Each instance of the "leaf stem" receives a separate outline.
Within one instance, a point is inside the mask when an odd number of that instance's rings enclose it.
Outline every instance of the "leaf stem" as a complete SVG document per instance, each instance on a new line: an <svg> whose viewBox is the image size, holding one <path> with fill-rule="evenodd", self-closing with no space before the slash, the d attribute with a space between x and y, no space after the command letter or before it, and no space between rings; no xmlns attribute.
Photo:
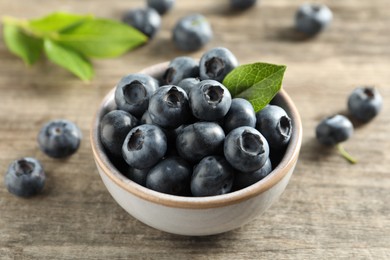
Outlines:
<svg viewBox="0 0 390 260"><path fill-rule="evenodd" d="M345 150L343 146L340 143L336 145L337 148L339 152L346 160L352 164L353 164L357 163L357 159L356 159Z"/></svg>

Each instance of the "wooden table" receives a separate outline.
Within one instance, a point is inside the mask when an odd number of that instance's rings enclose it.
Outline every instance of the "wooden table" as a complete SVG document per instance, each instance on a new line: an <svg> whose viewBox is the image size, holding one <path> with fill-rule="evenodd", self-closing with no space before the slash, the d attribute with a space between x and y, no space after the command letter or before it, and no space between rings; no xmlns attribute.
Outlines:
<svg viewBox="0 0 390 260"><path fill-rule="evenodd" d="M0 259L233 259L390 259L390 143L389 139L390 109L386 102L380 115L370 123L357 128L352 138L343 145L360 161L355 165L348 164L335 150L322 148L315 139L314 128L323 117L336 113L346 113L346 98L357 85L375 85L386 100L390 100L390 11L387 0L355 1L325 1L334 12L334 20L329 30L311 40L299 41L291 31L295 9L304 1L279 0L259 2L256 7L242 13L231 14L226 7L227 1L203 1L179 0L172 11L163 17L161 31L150 43L117 59L93 60L97 75L90 84L83 83L64 70L43 59L30 69L8 51L0 40L0 169L2 176L11 161L22 156L34 156L41 160L47 172L47 184L42 195L31 199L20 199L7 192L1 176L0 181ZM300 158L294 174L284 194L266 213L241 228L224 234L207 237L185 237L164 233L147 226L132 217L116 204L105 188L94 165L88 136L93 114L101 100L123 75L136 72L147 66L183 55L199 58L204 50L218 46L225 46L235 53L241 64L262 61L288 65L283 87L292 97L301 113L304 135ZM81 13L92 13L98 16L119 20L124 10L145 5L144 1L64 0L42 1L0 0L0 14L24 18L38 17L59 10ZM75 121L82 130L84 137L80 150L67 160L50 159L37 149L36 135L43 123L53 118L65 118ZM181 16L198 11L210 19L215 35L205 49L191 54L176 50L171 41L171 29Z"/></svg>

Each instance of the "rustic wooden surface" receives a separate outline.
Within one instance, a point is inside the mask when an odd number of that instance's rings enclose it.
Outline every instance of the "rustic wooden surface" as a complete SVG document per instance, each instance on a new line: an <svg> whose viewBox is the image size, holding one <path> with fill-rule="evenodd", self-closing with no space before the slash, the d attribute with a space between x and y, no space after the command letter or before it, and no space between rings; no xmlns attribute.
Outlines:
<svg viewBox="0 0 390 260"><path fill-rule="evenodd" d="M305 1L287 0L260 1L256 7L242 13L230 13L226 7L227 1L205 1L179 0L173 10L163 18L161 31L150 43L120 58L94 61L96 76L90 84L85 84L44 59L29 69L17 58L8 52L2 39L0 43L0 169L2 176L11 161L22 156L34 156L41 160L47 170L48 180L43 195L30 199L20 199L7 192L0 177L0 259L229 259L390 259L390 143L388 135L390 126L388 101L390 97L390 13L387 0L355 1L325 1L334 12L334 21L328 30L314 39L303 41L296 38L291 29L295 9ZM263 215L241 228L224 234L207 237L185 237L168 234L151 228L137 221L116 204L104 187L93 162L88 136L93 114L103 97L123 75L137 71L152 64L169 60L179 55L199 57L206 48L224 46L232 50L242 63L263 61L288 65L283 86L294 100L302 115L304 135L300 158L294 174L283 196ZM320 119L328 115L346 110L346 98L354 87L367 84L377 86L385 101L382 113L373 122L357 128L353 137L344 145L360 162L355 165L348 164L335 150L322 148L314 139L314 128ZM0 14L26 18L38 17L59 10L81 13L92 13L102 17L118 19L125 10L144 5L144 1L64 0L40 1L0 0ZM78 153L66 160L52 160L37 149L36 136L41 124L53 118L65 118L75 121L82 129L85 138ZM201 12L211 21L215 34L213 41L203 50L192 53L177 52L170 39L172 27L179 17L194 12Z"/></svg>

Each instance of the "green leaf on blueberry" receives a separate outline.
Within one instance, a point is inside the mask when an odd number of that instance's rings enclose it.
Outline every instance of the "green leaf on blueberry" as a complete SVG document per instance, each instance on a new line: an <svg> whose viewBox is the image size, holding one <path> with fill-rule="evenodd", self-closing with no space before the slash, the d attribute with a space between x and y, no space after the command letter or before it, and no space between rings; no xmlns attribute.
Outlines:
<svg viewBox="0 0 390 260"><path fill-rule="evenodd" d="M239 97L247 99L253 105L255 112L257 112L266 106L278 92L281 88L284 74L286 67L285 65L278 65L258 62L259 63L241 65L232 70L224 79L223 83L230 91L233 97Z"/></svg>

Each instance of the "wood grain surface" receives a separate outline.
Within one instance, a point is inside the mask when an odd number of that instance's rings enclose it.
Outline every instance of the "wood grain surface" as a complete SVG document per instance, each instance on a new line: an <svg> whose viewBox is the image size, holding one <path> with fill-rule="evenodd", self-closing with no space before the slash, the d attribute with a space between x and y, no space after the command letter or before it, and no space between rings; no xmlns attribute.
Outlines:
<svg viewBox="0 0 390 260"><path fill-rule="evenodd" d="M292 27L295 10L304 0L262 0L253 8L241 13L231 13L227 7L228 1L206 1L178 0L173 10L162 18L162 27L156 38L147 44L119 58L93 61L97 74L90 84L85 84L64 70L43 59L31 67L26 67L22 61L8 52L1 35L0 48L0 172L3 177L10 161L23 156L33 156L42 161L47 172L47 184L42 195L29 199L20 199L7 192L2 176L0 180L0 259L390 259L390 143L389 139L390 119L390 51L390 10L388 0L357 1L353 0L323 0L334 11L334 19L330 28L314 39L300 40L294 33ZM235 53L241 63L261 61L288 65L283 86L294 100L301 114L304 135L300 158L292 178L284 194L266 213L239 229L223 234L206 237L183 237L160 232L137 221L116 204L105 188L94 164L88 137L93 114L103 97L124 74L136 72L147 66L183 55L199 58L207 48L225 46ZM360 161L355 165L348 164L334 149L326 149L316 143L314 128L323 117L336 113L346 113L346 99L350 92L358 85L373 85L381 92L385 101L381 114L368 124L358 126L352 138L343 145ZM39 17L58 10L80 13L92 13L100 17L118 19L127 9L144 6L146 1L62 0L41 1L0 0L0 14L24 18ZM84 139L78 152L67 160L50 159L37 149L36 136L43 122L56 118L65 118L75 121L83 131ZM209 20L215 33L213 40L202 50L191 53L177 51L171 41L171 29L180 17L195 12L203 13Z"/></svg>

